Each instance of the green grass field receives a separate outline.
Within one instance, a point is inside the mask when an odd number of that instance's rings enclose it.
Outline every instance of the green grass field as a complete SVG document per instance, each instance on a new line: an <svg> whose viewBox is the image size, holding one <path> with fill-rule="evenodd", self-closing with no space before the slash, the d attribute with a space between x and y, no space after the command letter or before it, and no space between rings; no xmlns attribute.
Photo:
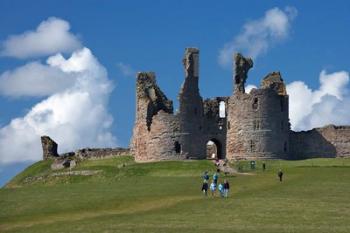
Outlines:
<svg viewBox="0 0 350 233"><path fill-rule="evenodd" d="M302 232L313 233L350 232L350 159L317 159L298 161L267 161L267 171L261 171L261 162L258 162L256 171L251 171L247 162L232 165L252 174L225 177L230 181L231 188L229 198L225 199L218 197L204 197L200 191L202 179L200 178L204 170L214 171L215 167L210 161L174 161L136 164L130 156L105 160L84 161L71 171L88 170L98 172L92 176L68 175L54 176L50 168L50 161L44 161L34 164L17 176L4 188L0 189L0 232L124 232L175 232L188 233L199 232L203 233L228 232L252 232L283 233ZM276 173L280 166L285 174L285 182L279 183ZM222 174L220 180L224 179Z"/></svg>

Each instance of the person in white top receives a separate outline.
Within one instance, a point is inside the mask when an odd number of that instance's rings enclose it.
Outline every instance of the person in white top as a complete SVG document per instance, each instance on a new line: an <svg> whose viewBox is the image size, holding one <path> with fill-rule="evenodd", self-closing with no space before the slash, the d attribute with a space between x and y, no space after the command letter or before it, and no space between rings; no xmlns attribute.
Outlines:
<svg viewBox="0 0 350 233"><path fill-rule="evenodd" d="M210 184L210 188L212 196L214 196L216 191L216 184L214 181Z"/></svg>

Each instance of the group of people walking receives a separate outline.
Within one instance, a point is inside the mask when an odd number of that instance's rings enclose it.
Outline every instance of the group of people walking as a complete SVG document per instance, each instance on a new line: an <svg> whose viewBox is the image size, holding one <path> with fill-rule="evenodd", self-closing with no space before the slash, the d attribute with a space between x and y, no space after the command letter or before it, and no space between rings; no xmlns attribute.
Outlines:
<svg viewBox="0 0 350 233"><path fill-rule="evenodd" d="M212 197L216 195L216 191L217 189L221 197L228 197L230 187L229 182L225 179L223 183L219 183L218 185L219 172L218 171L214 173L212 177L212 182L211 182L209 187L209 183L210 177L207 170L206 172L205 170L203 177L202 176L203 180L202 191L205 196L209 195L208 194L208 189L210 189Z"/></svg>
<svg viewBox="0 0 350 233"><path fill-rule="evenodd" d="M205 171L202 177L203 179L202 189L201 189L204 195L207 196L208 194L209 189L210 191L212 196L216 196L217 190L221 197L228 197L230 187L229 183L227 179L226 180L225 178L223 183L218 183L219 175L220 170L218 168L217 171L213 174L211 182L209 186L210 177L208 171ZM280 168L277 174L280 182L282 182L283 178L283 172ZM265 171L266 167L266 163L263 163L263 171Z"/></svg>

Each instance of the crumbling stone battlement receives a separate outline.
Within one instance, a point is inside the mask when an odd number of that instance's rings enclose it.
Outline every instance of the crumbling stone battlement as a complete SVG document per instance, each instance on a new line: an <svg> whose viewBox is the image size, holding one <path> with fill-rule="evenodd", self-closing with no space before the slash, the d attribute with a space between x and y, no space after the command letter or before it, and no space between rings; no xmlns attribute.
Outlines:
<svg viewBox="0 0 350 233"><path fill-rule="evenodd" d="M274 72L270 73L266 76L263 79L261 83L261 88L265 88L263 89L269 88L273 89L280 95L286 96L287 94L286 87L281 76L280 72Z"/></svg>
<svg viewBox="0 0 350 233"><path fill-rule="evenodd" d="M253 62L251 58L247 58L243 57L240 53L238 53L234 55L235 66L234 87L234 93L238 94L239 93L245 93L245 85L247 77L248 72L253 66Z"/></svg>
<svg viewBox="0 0 350 233"><path fill-rule="evenodd" d="M162 110L169 113L173 113L173 106L172 101L167 99L167 98L157 85L156 82L155 74L152 72L139 72L137 78L137 94L138 98L148 98L151 102L153 106L157 111Z"/></svg>
<svg viewBox="0 0 350 233"><path fill-rule="evenodd" d="M167 99L167 98L157 85L155 75L153 72L140 72L137 76L137 83L136 87L138 104L137 105L137 112L141 114L138 117L146 119L147 124L147 128L149 131L152 123L152 117L157 114L161 110L162 110L168 113L173 113L173 106L172 101Z"/></svg>

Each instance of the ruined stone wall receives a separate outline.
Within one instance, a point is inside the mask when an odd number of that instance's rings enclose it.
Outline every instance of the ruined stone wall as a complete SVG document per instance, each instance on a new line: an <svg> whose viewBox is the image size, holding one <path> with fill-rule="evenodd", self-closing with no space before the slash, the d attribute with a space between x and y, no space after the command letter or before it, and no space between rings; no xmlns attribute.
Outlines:
<svg viewBox="0 0 350 233"><path fill-rule="evenodd" d="M236 94L229 99L229 114L227 126L227 152L226 156L231 159L247 159L280 158L287 158L289 147L289 130L288 107L288 96L284 96L278 95L273 89L253 89L250 94Z"/></svg>
<svg viewBox="0 0 350 233"><path fill-rule="evenodd" d="M47 136L42 136L41 139L43 151L43 160L54 159L54 161L50 167L55 170L70 167L74 167L76 164L76 160L95 159L102 159L120 156L131 155L129 148L86 148L78 150L74 152L69 152L61 154L57 154L58 144L49 137Z"/></svg>
<svg viewBox="0 0 350 233"><path fill-rule="evenodd" d="M127 148L85 148L83 149L78 150L74 152L73 151L74 156L80 159L101 159L114 157L130 155L130 150Z"/></svg>
<svg viewBox="0 0 350 233"><path fill-rule="evenodd" d="M205 147L209 140L213 141L216 145L218 152L218 159L222 159L226 158L226 144L227 122L227 113L228 97L215 97L217 98L207 99L204 102L204 118L203 131L202 135ZM225 103L225 117L219 117L219 108L221 102Z"/></svg>
<svg viewBox="0 0 350 233"><path fill-rule="evenodd" d="M184 153L183 148L184 141L181 134L179 121L177 116L167 113L163 111L159 111L158 114L153 117L153 122L150 130L147 136L147 143L145 156L138 157L138 161L148 161L171 160L177 160L186 158L186 153Z"/></svg>
<svg viewBox="0 0 350 233"><path fill-rule="evenodd" d="M139 73L137 78L136 107L136 119L133 134L132 143L136 161L153 161L171 159L179 159L184 158L182 151L182 146L183 140L181 139L179 118L173 114L173 110L172 101L168 100L164 94L157 85L154 73L150 72L145 72L143 73Z"/></svg>
<svg viewBox="0 0 350 233"><path fill-rule="evenodd" d="M286 158L289 152L289 138L288 97L285 90L285 86L279 72L274 72L266 76L263 81L260 89L253 90L250 94L246 94L244 87L249 69L253 66L253 62L239 54L235 55L236 72L234 76L235 90L233 97L217 97L203 101L199 91L198 83L199 79L199 50L195 48L186 48L183 61L185 78L179 94L179 112L174 116L172 112L172 102L167 99L156 84L154 73L139 73L137 81L137 111L132 143L136 161L148 161L170 159L183 159L188 158L205 159L207 152L207 143L210 139L217 145L219 158L237 159L242 158ZM219 110L220 102L225 102L225 115L220 117Z"/></svg>
<svg viewBox="0 0 350 233"><path fill-rule="evenodd" d="M330 125L320 128L316 128L308 131L304 131L298 132L291 131L290 138L290 159L297 159L314 158L325 157L329 158L336 157L350 157L350 126L339 126Z"/></svg>
<svg viewBox="0 0 350 233"><path fill-rule="evenodd" d="M184 159L189 158L202 159L206 158L206 145L208 141L212 139L219 145L222 152L223 157L225 153L226 137L226 118L219 119L219 102L224 100L227 104L228 98L220 97L203 102L198 86L199 76L199 50L195 48L186 48L183 62L185 74L185 79L178 96L179 102L179 111L175 116L172 112L172 108L171 101L168 100L156 84L154 73L139 73L137 81L137 100L136 119L132 141L133 149L136 161L150 161L170 159ZM149 91L153 89L157 91Z"/></svg>

